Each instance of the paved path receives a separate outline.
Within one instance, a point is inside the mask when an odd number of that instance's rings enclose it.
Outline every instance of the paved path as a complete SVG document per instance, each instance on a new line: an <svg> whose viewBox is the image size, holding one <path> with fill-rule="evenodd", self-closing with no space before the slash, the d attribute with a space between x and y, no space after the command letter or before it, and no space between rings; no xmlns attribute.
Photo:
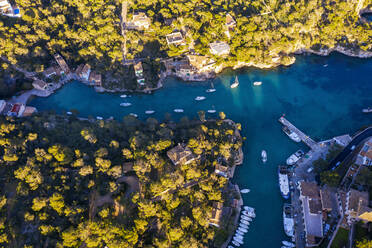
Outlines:
<svg viewBox="0 0 372 248"><path fill-rule="evenodd" d="M303 142L312 149L316 149L318 146L318 144L308 136L296 127L286 119L283 116L279 118L279 122L283 124L284 126L288 127L289 130L295 133L299 136L302 141Z"/></svg>
<svg viewBox="0 0 372 248"><path fill-rule="evenodd" d="M356 147L361 143L367 138L372 136L372 127L369 127L354 137L352 141L346 146L342 152L338 154L336 158L329 164L328 169L334 170L337 166L341 164L348 156L350 154L351 154L354 149L351 149L353 146Z"/></svg>

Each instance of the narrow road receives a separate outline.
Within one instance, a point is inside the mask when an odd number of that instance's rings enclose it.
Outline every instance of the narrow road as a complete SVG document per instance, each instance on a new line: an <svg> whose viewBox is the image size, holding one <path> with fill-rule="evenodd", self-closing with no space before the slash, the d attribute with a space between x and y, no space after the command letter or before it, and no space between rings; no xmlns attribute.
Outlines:
<svg viewBox="0 0 372 248"><path fill-rule="evenodd" d="M331 162L328 167L328 170L333 170L339 166L347 157L354 149L356 147L361 143L367 138L371 136L372 136L372 127L370 127L366 129L353 138L353 140L345 147L341 153L337 155L337 157L333 160ZM350 148L355 147L352 149Z"/></svg>

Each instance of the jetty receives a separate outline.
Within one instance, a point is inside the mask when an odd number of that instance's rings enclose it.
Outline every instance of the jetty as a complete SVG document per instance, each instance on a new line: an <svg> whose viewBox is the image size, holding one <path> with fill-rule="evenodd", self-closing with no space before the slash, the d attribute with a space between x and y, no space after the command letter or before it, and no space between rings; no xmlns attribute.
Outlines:
<svg viewBox="0 0 372 248"><path fill-rule="evenodd" d="M318 146L317 142L316 142L300 130L285 118L283 116L279 118L279 122L284 126L288 128L290 131L295 133L300 137L301 141L311 148L311 149L315 150Z"/></svg>

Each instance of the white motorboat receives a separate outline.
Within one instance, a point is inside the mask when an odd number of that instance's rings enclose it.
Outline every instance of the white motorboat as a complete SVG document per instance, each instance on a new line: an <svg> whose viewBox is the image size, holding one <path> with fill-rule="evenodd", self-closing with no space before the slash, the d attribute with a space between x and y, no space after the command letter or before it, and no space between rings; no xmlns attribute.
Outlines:
<svg viewBox="0 0 372 248"><path fill-rule="evenodd" d="M72 115L72 112L65 112L69 115Z"/></svg>
<svg viewBox="0 0 372 248"><path fill-rule="evenodd" d="M244 206L244 210L246 210L245 214L250 217L253 218L255 218L256 217L255 210L254 208L246 206Z"/></svg>
<svg viewBox="0 0 372 248"><path fill-rule="evenodd" d="M234 236L233 239L235 241L239 243L240 244L244 244L243 240L240 239Z"/></svg>
<svg viewBox="0 0 372 248"><path fill-rule="evenodd" d="M156 112L153 110L149 110L145 111L145 114L154 114Z"/></svg>
<svg viewBox="0 0 372 248"><path fill-rule="evenodd" d="M243 210L246 210L250 212L254 212L256 210L252 207L246 206L242 207L245 209Z"/></svg>
<svg viewBox="0 0 372 248"><path fill-rule="evenodd" d="M103 117L97 116L96 119L99 120L103 120Z"/></svg>
<svg viewBox="0 0 372 248"><path fill-rule="evenodd" d="M249 193L250 191L250 189L243 189L239 191L242 193Z"/></svg>
<svg viewBox="0 0 372 248"><path fill-rule="evenodd" d="M235 248L233 246L229 245L228 248Z"/></svg>
<svg viewBox="0 0 372 248"><path fill-rule="evenodd" d="M237 241L232 241L232 245L233 244L238 247L240 246L240 243L236 242Z"/></svg>
<svg viewBox="0 0 372 248"><path fill-rule="evenodd" d="M288 158L286 162L288 166L289 165L294 165L304 154L305 153L301 150L298 150L297 152L293 154Z"/></svg>
<svg viewBox="0 0 372 248"><path fill-rule="evenodd" d="M243 235L237 234L236 232L235 237L236 237L242 240L244 238Z"/></svg>
<svg viewBox="0 0 372 248"><path fill-rule="evenodd" d="M301 142L301 138L294 132L289 129L289 128L285 126L284 128L283 126L283 131L286 133L289 138L298 143L299 142Z"/></svg>
<svg viewBox="0 0 372 248"><path fill-rule="evenodd" d="M241 232L243 231L237 230L236 229L236 233L243 236L245 233Z"/></svg>
<svg viewBox="0 0 372 248"><path fill-rule="evenodd" d="M198 96L194 99L197 101L201 101L206 99L206 97L204 96Z"/></svg>
<svg viewBox="0 0 372 248"><path fill-rule="evenodd" d="M267 152L264 150L262 150L261 155L263 164L264 163L268 162L267 161Z"/></svg>
<svg viewBox="0 0 372 248"><path fill-rule="evenodd" d="M212 109L206 111L209 113L216 113L216 110Z"/></svg>
<svg viewBox="0 0 372 248"><path fill-rule="evenodd" d="M243 226L244 225L249 226L250 222L246 220L242 220L241 218L240 224Z"/></svg>
<svg viewBox="0 0 372 248"><path fill-rule="evenodd" d="M288 241L282 241L282 244L288 247L295 247L297 246L293 243Z"/></svg>
<svg viewBox="0 0 372 248"><path fill-rule="evenodd" d="M284 199L288 199L289 197L290 190L289 187L288 168L285 166L278 166L278 170L279 184L281 194Z"/></svg>
<svg viewBox="0 0 372 248"><path fill-rule="evenodd" d="M174 112L179 113L183 113L185 111L182 109L174 109Z"/></svg>
<svg viewBox="0 0 372 248"><path fill-rule="evenodd" d="M241 215L241 219L248 221L252 221L252 220L249 216L243 215Z"/></svg>
<svg viewBox="0 0 372 248"><path fill-rule="evenodd" d="M287 236L292 237L294 237L294 226L293 211L292 206L289 204L285 203L283 207L283 218L284 230Z"/></svg>
<svg viewBox="0 0 372 248"><path fill-rule="evenodd" d="M241 215L247 217L243 220L249 221L252 221L252 218L250 217L248 212L244 211L243 212L242 214L244 215Z"/></svg>
<svg viewBox="0 0 372 248"><path fill-rule="evenodd" d="M323 67L328 67L328 64L324 64Z"/></svg>
<svg viewBox="0 0 372 248"><path fill-rule="evenodd" d="M138 116L138 115L134 113L130 113L129 115L134 117L137 118Z"/></svg>
<svg viewBox="0 0 372 248"><path fill-rule="evenodd" d="M205 91L208 93L212 93L216 91L216 89L212 88L208 89Z"/></svg>
<svg viewBox="0 0 372 248"><path fill-rule="evenodd" d="M249 228L239 227L238 230L244 233L247 233Z"/></svg>
<svg viewBox="0 0 372 248"><path fill-rule="evenodd" d="M249 228L249 225L244 224L240 223L239 226L240 227L247 229Z"/></svg>
<svg viewBox="0 0 372 248"><path fill-rule="evenodd" d="M239 85L239 81L237 76L236 76L234 81L235 82L230 85L231 88L235 88Z"/></svg>
<svg viewBox="0 0 372 248"><path fill-rule="evenodd" d="M260 81L256 81L252 84L255 86L261 86L262 84L262 82Z"/></svg>
<svg viewBox="0 0 372 248"><path fill-rule="evenodd" d="M124 102L119 105L123 107L128 107L132 105L132 104L128 102Z"/></svg>
<svg viewBox="0 0 372 248"><path fill-rule="evenodd" d="M124 94L120 96L122 98L126 98L128 96Z"/></svg>
<svg viewBox="0 0 372 248"><path fill-rule="evenodd" d="M372 113L372 108L368 107L368 108L362 110L363 113Z"/></svg>

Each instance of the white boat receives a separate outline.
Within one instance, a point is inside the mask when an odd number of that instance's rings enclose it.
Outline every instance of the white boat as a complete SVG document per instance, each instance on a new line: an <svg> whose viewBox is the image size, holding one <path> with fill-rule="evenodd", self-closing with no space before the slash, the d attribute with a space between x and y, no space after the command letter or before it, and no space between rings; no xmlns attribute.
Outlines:
<svg viewBox="0 0 372 248"><path fill-rule="evenodd" d="M294 243L287 241L282 241L282 244L288 247L296 247Z"/></svg>
<svg viewBox="0 0 372 248"><path fill-rule="evenodd" d="M328 67L328 64L324 64L323 67Z"/></svg>
<svg viewBox="0 0 372 248"><path fill-rule="evenodd" d="M174 109L174 112L179 113L183 113L185 111L182 109Z"/></svg>
<svg viewBox="0 0 372 248"><path fill-rule="evenodd" d="M252 218L248 216L244 215L241 215L241 219L248 221L252 221Z"/></svg>
<svg viewBox="0 0 372 248"><path fill-rule="evenodd" d="M242 207L245 209L243 210L246 210L250 212L254 212L256 210L252 207L246 206Z"/></svg>
<svg viewBox="0 0 372 248"><path fill-rule="evenodd" d="M242 235L242 237L245 233L239 230L236 230L236 234Z"/></svg>
<svg viewBox="0 0 372 248"><path fill-rule="evenodd" d="M119 105L123 107L128 107L132 105L133 104L126 102L124 102Z"/></svg>
<svg viewBox="0 0 372 248"><path fill-rule="evenodd" d="M247 221L252 221L252 219L249 215L248 217L249 213L247 212L243 211L243 215L241 215L247 217L243 219Z"/></svg>
<svg viewBox="0 0 372 248"><path fill-rule="evenodd" d="M229 245L228 248L235 248L233 246Z"/></svg>
<svg viewBox="0 0 372 248"><path fill-rule="evenodd" d="M231 88L235 88L239 85L239 81L237 76L236 76L234 81L235 82L230 85Z"/></svg>
<svg viewBox="0 0 372 248"><path fill-rule="evenodd" d="M149 110L145 111L145 114L154 114L156 112L153 110Z"/></svg>
<svg viewBox="0 0 372 248"><path fill-rule="evenodd" d="M212 88L208 89L205 91L208 93L212 93L216 91L216 89Z"/></svg>
<svg viewBox="0 0 372 248"><path fill-rule="evenodd" d="M243 235L237 234L235 234L235 238L236 237L239 239L243 240L244 236L243 238Z"/></svg>
<svg viewBox="0 0 372 248"><path fill-rule="evenodd" d="M97 116L96 119L99 120L103 120L103 117Z"/></svg>
<svg viewBox="0 0 372 248"><path fill-rule="evenodd" d="M281 246L281 248L289 248L291 247L285 246Z"/></svg>
<svg viewBox="0 0 372 248"><path fill-rule="evenodd" d="M255 86L259 86L262 85L262 82L260 81L256 81L252 84Z"/></svg>
<svg viewBox="0 0 372 248"><path fill-rule="evenodd" d="M287 236L292 237L294 237L294 226L293 211L292 206L289 204L285 203L283 207L283 220L284 230Z"/></svg>
<svg viewBox="0 0 372 248"><path fill-rule="evenodd" d="M129 115L137 118L138 116L138 115L134 113L130 113Z"/></svg>
<svg viewBox="0 0 372 248"><path fill-rule="evenodd" d="M244 227L243 225L248 226L249 226L250 222L246 220L242 220L242 218L240 222L242 222L240 224Z"/></svg>
<svg viewBox="0 0 372 248"><path fill-rule="evenodd" d="M294 165L304 154L305 153L301 150L298 150L298 151L290 156L286 161L287 165Z"/></svg>
<svg viewBox="0 0 372 248"><path fill-rule="evenodd" d="M126 98L128 96L124 94L120 96L122 98Z"/></svg>
<svg viewBox="0 0 372 248"><path fill-rule="evenodd" d="M240 246L240 243L236 242L237 241L232 241L232 245L233 244L238 247Z"/></svg>
<svg viewBox="0 0 372 248"><path fill-rule="evenodd" d="M238 230L244 233L247 233L249 228L239 227Z"/></svg>
<svg viewBox="0 0 372 248"><path fill-rule="evenodd" d="M268 162L267 161L267 152L264 150L262 150L261 155L263 164L264 163Z"/></svg>
<svg viewBox="0 0 372 248"><path fill-rule="evenodd" d="M208 113L216 113L216 110L212 109L211 110L207 110Z"/></svg>
<svg viewBox="0 0 372 248"><path fill-rule="evenodd" d="M286 133L289 138L298 143L299 142L301 142L301 139L296 133L291 131L288 127L283 127L283 131Z"/></svg>
<svg viewBox="0 0 372 248"><path fill-rule="evenodd" d="M362 110L363 113L372 113L372 108L368 107L368 108Z"/></svg>
<svg viewBox="0 0 372 248"><path fill-rule="evenodd" d="M250 191L250 189L243 189L239 191L242 193L249 193Z"/></svg>
<svg viewBox="0 0 372 248"><path fill-rule="evenodd" d="M72 115L72 112L65 112L69 115Z"/></svg>
<svg viewBox="0 0 372 248"><path fill-rule="evenodd" d="M201 101L206 99L206 97L204 96L198 96L194 99L197 101Z"/></svg>
<svg viewBox="0 0 372 248"><path fill-rule="evenodd" d="M243 240L240 239L235 237L234 235L233 239L234 241L240 244L244 244Z"/></svg>
<svg viewBox="0 0 372 248"><path fill-rule="evenodd" d="M289 197L290 190L289 187L288 170L286 166L278 166L278 171L279 185L281 194L284 199L288 199Z"/></svg>
<svg viewBox="0 0 372 248"><path fill-rule="evenodd" d="M239 226L240 227L246 229L250 228L249 227L249 225L244 224L240 223Z"/></svg>
<svg viewBox="0 0 372 248"><path fill-rule="evenodd" d="M250 217L253 218L255 218L256 217L255 210L254 208L246 206L244 206L244 210L246 210L245 214Z"/></svg>

